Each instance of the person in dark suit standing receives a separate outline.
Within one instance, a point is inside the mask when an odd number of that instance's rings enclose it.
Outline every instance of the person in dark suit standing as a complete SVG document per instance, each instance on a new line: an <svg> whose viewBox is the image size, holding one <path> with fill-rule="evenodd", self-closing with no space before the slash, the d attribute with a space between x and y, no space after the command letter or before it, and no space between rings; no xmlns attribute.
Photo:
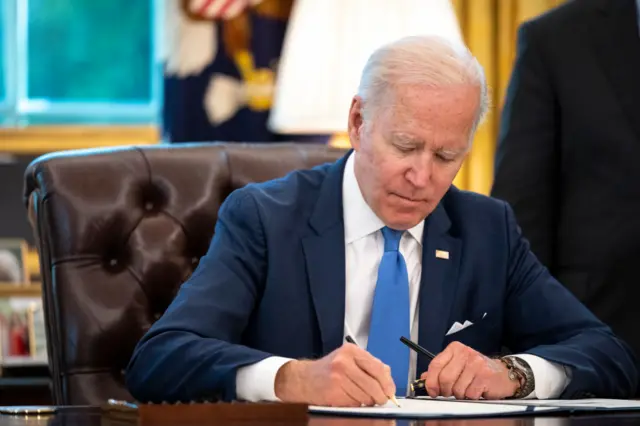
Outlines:
<svg viewBox="0 0 640 426"><path fill-rule="evenodd" d="M140 401L183 401L207 399L301 402L318 405L360 406L386 403L389 397L409 395L413 379L424 378L429 395L473 399L532 398L627 397L639 381L631 350L548 273L532 254L518 229L512 210L505 202L457 189L451 185L469 150L475 130L488 108L487 88L483 70L466 47L435 37L408 37L377 49L367 62L347 120L353 150L335 163L295 172L274 181L247 186L232 193L222 205L209 251L167 310L138 343L126 372L126 382L133 396ZM437 355L431 360L413 353L398 340L405 335ZM500 356L503 345L513 350L513 354ZM356 344L344 343L349 335Z"/></svg>
<svg viewBox="0 0 640 426"><path fill-rule="evenodd" d="M640 154L640 61L639 0L582 0L570 2L522 25L519 31L517 57L502 115L492 195L510 203L533 252L552 274L618 335L630 345L636 354L640 354L640 334L637 326L640 322L640 275L637 267L640 257L640 171L636 159Z"/></svg>

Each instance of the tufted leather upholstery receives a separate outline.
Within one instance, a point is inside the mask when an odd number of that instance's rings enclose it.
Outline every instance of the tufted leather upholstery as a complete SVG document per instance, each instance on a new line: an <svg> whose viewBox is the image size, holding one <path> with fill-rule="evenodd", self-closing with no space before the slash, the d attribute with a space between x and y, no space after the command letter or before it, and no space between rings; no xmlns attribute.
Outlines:
<svg viewBox="0 0 640 426"><path fill-rule="evenodd" d="M339 158L345 152L320 145L280 144L229 144L215 143L148 146L61 152L42 156L30 164L25 174L25 196L40 255L50 367L53 379L53 395L56 404L102 404L107 398L132 399L124 385L123 373L136 343L172 301L180 285L192 272L208 248L221 203L230 192L250 182L266 180L282 176L293 169L307 168Z"/></svg>

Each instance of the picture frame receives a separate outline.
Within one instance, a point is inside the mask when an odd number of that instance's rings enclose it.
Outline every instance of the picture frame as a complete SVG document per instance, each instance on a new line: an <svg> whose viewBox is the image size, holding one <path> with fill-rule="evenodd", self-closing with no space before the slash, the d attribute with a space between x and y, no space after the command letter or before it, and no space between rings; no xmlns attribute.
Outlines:
<svg viewBox="0 0 640 426"><path fill-rule="evenodd" d="M18 239L14 239L0 238L0 284L23 285L30 285L30 274L27 266L28 246L26 240Z"/></svg>
<svg viewBox="0 0 640 426"><path fill-rule="evenodd" d="M0 297L0 364L2 368L27 366L32 365L46 365L47 359L46 332L42 298L33 296Z"/></svg>

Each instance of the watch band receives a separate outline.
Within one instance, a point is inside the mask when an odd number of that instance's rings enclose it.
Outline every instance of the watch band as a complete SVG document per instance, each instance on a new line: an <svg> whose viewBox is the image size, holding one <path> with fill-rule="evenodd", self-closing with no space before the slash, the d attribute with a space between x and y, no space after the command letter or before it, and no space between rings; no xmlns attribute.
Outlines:
<svg viewBox="0 0 640 426"><path fill-rule="evenodd" d="M506 365L509 372L509 378L513 380L517 380L520 382L520 386L510 399L520 399L526 397L534 391L535 387L535 379L530 365L524 359L514 356L506 356L499 359Z"/></svg>

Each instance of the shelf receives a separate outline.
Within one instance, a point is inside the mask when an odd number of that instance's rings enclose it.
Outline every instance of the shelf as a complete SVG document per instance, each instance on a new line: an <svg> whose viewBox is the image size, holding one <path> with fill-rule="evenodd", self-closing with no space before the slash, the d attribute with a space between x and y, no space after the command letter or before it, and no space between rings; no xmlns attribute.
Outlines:
<svg viewBox="0 0 640 426"><path fill-rule="evenodd" d="M7 356L0 360L0 364L1 364L3 368L16 368L39 367L48 367L48 362L47 358L40 357L36 358L28 356Z"/></svg>
<svg viewBox="0 0 640 426"><path fill-rule="evenodd" d="M47 388L51 385L51 380L46 377L24 377L10 378L0 377L0 388L32 387L42 387Z"/></svg>
<svg viewBox="0 0 640 426"><path fill-rule="evenodd" d="M0 297L41 297L41 287L40 283L23 284L19 284L5 283L0 282Z"/></svg>

